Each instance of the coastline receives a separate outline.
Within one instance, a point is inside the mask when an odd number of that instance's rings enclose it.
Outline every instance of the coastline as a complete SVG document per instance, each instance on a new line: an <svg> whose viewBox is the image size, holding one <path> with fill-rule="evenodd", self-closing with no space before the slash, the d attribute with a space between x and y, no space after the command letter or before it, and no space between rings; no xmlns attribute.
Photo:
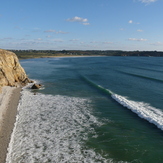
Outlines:
<svg viewBox="0 0 163 163"><path fill-rule="evenodd" d="M39 56L35 57L37 56L26 58L19 58L19 60L33 59L42 58L68 58L71 57L69 58L73 57L71 58L77 57L81 58L79 57L83 58L81 57L109 57L105 55L60 55L62 56L57 55L59 56Z"/></svg>
<svg viewBox="0 0 163 163"><path fill-rule="evenodd" d="M16 120L17 108L21 94L20 95L21 90L20 86L19 88L6 86L2 88L2 92L0 94L0 163L5 163L7 153L7 149L10 141L11 136L14 126L14 124Z"/></svg>

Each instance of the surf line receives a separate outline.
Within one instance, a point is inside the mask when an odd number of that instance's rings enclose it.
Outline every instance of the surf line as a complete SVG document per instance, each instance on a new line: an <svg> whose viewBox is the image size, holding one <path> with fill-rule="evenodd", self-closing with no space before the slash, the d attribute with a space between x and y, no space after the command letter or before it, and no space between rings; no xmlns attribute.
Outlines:
<svg viewBox="0 0 163 163"><path fill-rule="evenodd" d="M81 79L86 82L93 87L106 94L106 95L110 95L112 98L113 99L124 107L130 110L135 113L141 118L146 120L151 123L155 125L160 129L163 130L163 112L157 108L150 106L150 104L144 102L140 102L127 99L128 98L114 93L108 89L106 89L101 86L96 84L84 76L81 76Z"/></svg>

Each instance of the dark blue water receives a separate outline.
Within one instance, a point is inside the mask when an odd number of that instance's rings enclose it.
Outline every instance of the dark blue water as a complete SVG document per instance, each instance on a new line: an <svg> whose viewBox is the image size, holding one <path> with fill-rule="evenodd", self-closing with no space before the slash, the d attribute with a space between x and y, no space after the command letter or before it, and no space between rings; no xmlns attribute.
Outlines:
<svg viewBox="0 0 163 163"><path fill-rule="evenodd" d="M163 163L163 157L163 101L163 58L145 57L85 57L77 58L47 58L22 60L21 63L30 78L35 80L43 85L43 89L36 91L30 91L27 87L22 93L22 97L19 108L19 114L17 118L17 123L13 134L7 161L14 160L13 162L65 162L69 163L74 162L121 162L144 163Z"/></svg>

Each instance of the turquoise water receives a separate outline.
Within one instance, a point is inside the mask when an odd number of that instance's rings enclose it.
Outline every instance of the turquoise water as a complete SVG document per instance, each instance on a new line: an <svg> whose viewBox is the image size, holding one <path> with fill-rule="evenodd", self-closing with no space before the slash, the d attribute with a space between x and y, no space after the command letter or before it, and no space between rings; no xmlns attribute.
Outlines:
<svg viewBox="0 0 163 163"><path fill-rule="evenodd" d="M7 162L38 162L75 163L86 162L84 163L107 162L156 163L163 163L163 105L163 58L145 57L80 57L73 58L46 58L22 60L21 63L30 78L35 80L43 85L43 89L36 91L30 91L27 87L23 90L18 112L17 121L12 137L8 154Z"/></svg>

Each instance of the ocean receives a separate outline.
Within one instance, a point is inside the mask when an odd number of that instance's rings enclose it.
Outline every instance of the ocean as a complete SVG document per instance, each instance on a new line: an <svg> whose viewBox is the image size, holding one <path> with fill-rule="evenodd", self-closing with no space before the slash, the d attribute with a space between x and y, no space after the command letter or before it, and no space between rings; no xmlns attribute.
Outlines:
<svg viewBox="0 0 163 163"><path fill-rule="evenodd" d="M6 163L163 163L163 80L163 58L159 57L70 57L64 58L45 58L21 60L21 64L30 78L43 85L40 90L31 90L29 85L23 89L21 99L18 108L18 113L15 126L9 146Z"/></svg>

